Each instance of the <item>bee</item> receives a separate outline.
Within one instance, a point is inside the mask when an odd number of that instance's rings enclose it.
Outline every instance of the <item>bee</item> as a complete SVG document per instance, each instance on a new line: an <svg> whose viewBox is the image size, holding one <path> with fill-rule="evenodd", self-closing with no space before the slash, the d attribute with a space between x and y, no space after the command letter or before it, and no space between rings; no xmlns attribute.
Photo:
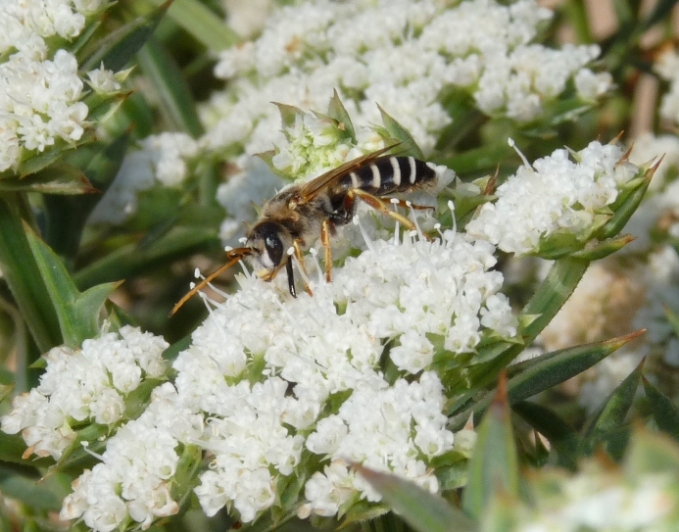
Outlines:
<svg viewBox="0 0 679 532"><path fill-rule="evenodd" d="M332 261L330 239L338 226L345 225L353 219L357 200L361 200L378 211L396 220L409 229L415 229L414 222L388 207L392 204L419 209L434 209L411 204L403 200L389 197L393 194L432 188L436 181L436 173L432 164L407 156L383 155L395 146L390 146L354 159L306 183L290 185L282 190L264 205L259 219L247 232L245 246L227 251L227 262L198 284L179 301L172 310L172 315L191 297L217 276L245 258L249 258L257 270L258 277L271 282L282 268L286 268L289 291L293 298L297 296L291 258L294 253L301 270L306 275L302 254L319 236L325 253L325 272L328 283L332 278ZM306 291L311 294L311 289L307 286Z"/></svg>

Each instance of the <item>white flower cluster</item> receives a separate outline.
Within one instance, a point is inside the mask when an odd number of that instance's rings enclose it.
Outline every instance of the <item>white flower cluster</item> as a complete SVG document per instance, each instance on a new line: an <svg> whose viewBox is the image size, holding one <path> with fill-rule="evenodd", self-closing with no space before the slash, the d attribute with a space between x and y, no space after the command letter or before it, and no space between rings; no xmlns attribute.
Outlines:
<svg viewBox="0 0 679 532"><path fill-rule="evenodd" d="M80 101L84 84L78 75L78 67L75 57L65 50L57 50L53 55L47 44L48 39L70 40L78 36L84 28L87 16L93 14L105 4L104 0L56 0L48 2L33 0L6 0L0 4L0 56L6 59L0 63L0 144L4 147L0 152L0 172L16 166L22 158L22 149L41 152L60 139L71 144L81 138L87 123L88 107Z"/></svg>
<svg viewBox="0 0 679 532"><path fill-rule="evenodd" d="M376 389L370 386L359 386L340 408L338 414L321 419L317 424L316 431L308 437L306 445L311 452L331 458L332 462L321 472L314 473L305 486L305 497L309 501L300 508L299 515L305 518L312 513L325 516L334 516L359 490L367 501L379 502L382 496L358 475L350 471L348 462L359 463L374 470L387 471L411 480L433 493L438 492L438 482L420 456L424 456L429 460L452 448L454 434L443 430L447 417L441 413L444 403L440 380L434 372L424 372L418 382L409 383L403 379L397 380L393 386Z"/></svg>
<svg viewBox="0 0 679 532"><path fill-rule="evenodd" d="M196 155L198 148L196 143L189 135L178 132L166 132L161 134L150 136L142 142L142 150L151 154L155 178L166 186L176 186L185 178L187 171L185 160Z"/></svg>
<svg viewBox="0 0 679 532"><path fill-rule="evenodd" d="M299 514L336 515L343 503L360 496L374 502L380 497L346 467L348 459L413 479L434 492L439 486L427 463L452 448L453 434L446 430L446 417L441 413L445 398L438 375L428 370L437 352L427 335L439 335L451 353L471 353L484 334L515 335L517 323L505 298L499 294L503 276L490 270L495 263L491 244L469 241L461 234L448 233L439 241L375 241L359 257L347 259L330 284L312 282L313 298L304 293L292 300L282 275L267 284L252 276L240 279L242 289L211 310L210 316L193 335L193 345L175 360L177 391L184 404L208 417L205 434L198 444L216 455L210 471L203 474L196 493L209 516L227 504L238 509L242 521L249 521L277 501L277 484L296 470L306 451L321 455L328 467L311 478L305 489L307 502ZM389 358L402 375L391 385L377 367L388 342L392 342ZM351 395L334 415L327 409L349 390Z"/></svg>
<svg viewBox="0 0 679 532"><path fill-rule="evenodd" d="M105 223L120 224L137 209L137 192L150 189L159 181L168 186L176 186L187 176L187 159L192 157L198 152L196 142L189 136L183 133L166 132L148 137L141 142L141 149L127 153L113 182L99 201L88 219L88 223L93 224Z"/></svg>
<svg viewBox="0 0 679 532"><path fill-rule="evenodd" d="M496 190L497 201L483 205L475 219L468 223L466 229L472 235L486 239L508 253L522 254L538 252L543 239L558 233L569 233L580 239L587 237L598 215L617 198L619 189L639 173L639 167L622 160L623 152L621 148L613 145L603 145L595 141L579 152L573 154L574 161L569 160L569 152L564 149L557 150L547 157L536 160L531 167L523 166Z"/></svg>
<svg viewBox="0 0 679 532"><path fill-rule="evenodd" d="M322 109L335 88L358 126L372 130L372 124L381 122L376 102L409 130L426 154L432 147L438 134L451 120L437 97L445 87L460 87L472 94L481 110L492 115L505 115L520 121L529 121L539 117L544 102L558 97L571 79L584 99L595 98L611 86L610 78L593 73L584 66L600 53L596 47L567 46L560 51L529 43L537 37L539 25L551 17L551 11L538 6L534 0L521 0L507 7L493 0L468 0L448 8L434 0L336 3L328 0L315 0L283 8L272 14L262 34L257 40L223 52L215 71L218 77L231 78L228 91L213 95L211 104L203 110L204 120L211 128L204 139L211 150L242 143L246 153L251 154L270 149L272 143L285 143L277 128L277 111L269 102L278 101L308 109Z"/></svg>
<svg viewBox="0 0 679 532"><path fill-rule="evenodd" d="M109 532L117 529L133 520L143 529L147 529L156 518L176 514L180 507L172 497L171 491L179 459L177 451L180 441L188 441L200 436L203 429L202 416L192 415L177 402L175 388L168 382L153 390L151 403L140 417L122 426L108 442L100 463L83 473L73 484L74 491L65 498L60 515L61 519L73 519L82 518L87 526L99 532Z"/></svg>
<svg viewBox="0 0 679 532"><path fill-rule="evenodd" d="M674 49L669 48L660 56L654 66L654 70L658 73L660 77L669 82L670 86L668 92L663 95L660 110L660 114L663 118L676 124L679 124L679 53Z"/></svg>
<svg viewBox="0 0 679 532"><path fill-rule="evenodd" d="M12 413L2 417L2 430L9 434L21 433L28 447L27 455L48 456L58 460L62 453L75 439L77 426L91 421L109 426L123 418L125 407L125 396L139 387L143 379L162 376L167 369L161 354L169 346L163 339L126 325L117 333L104 333L99 338L83 341L82 349L76 350L65 347L55 347L46 355L47 367L38 386L14 399Z"/></svg>

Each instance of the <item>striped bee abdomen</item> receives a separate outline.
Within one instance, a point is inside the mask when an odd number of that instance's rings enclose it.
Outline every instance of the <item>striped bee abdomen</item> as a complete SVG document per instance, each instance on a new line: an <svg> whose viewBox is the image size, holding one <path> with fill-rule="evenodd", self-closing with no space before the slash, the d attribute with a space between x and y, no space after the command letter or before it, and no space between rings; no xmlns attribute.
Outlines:
<svg viewBox="0 0 679 532"><path fill-rule="evenodd" d="M383 196L399 192L404 192L421 187L434 182L436 175L434 169L424 162L412 157L403 157L390 156L380 158L349 173L340 179L337 184L337 192L353 189L360 189L376 196Z"/></svg>

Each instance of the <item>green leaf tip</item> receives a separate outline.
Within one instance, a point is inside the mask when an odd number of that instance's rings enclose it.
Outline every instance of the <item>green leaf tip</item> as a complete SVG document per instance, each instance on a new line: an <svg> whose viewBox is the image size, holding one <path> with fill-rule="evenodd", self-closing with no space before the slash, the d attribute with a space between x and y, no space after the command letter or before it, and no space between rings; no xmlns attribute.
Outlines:
<svg viewBox="0 0 679 532"><path fill-rule="evenodd" d="M448 503L440 496L432 494L411 482L394 475L378 472L357 464L351 464L353 468L379 492L381 493L387 503L415 530L421 532L447 532L454 530L461 532L470 532L478 530L477 525L460 511Z"/></svg>
<svg viewBox="0 0 679 532"><path fill-rule="evenodd" d="M64 343L71 347L79 347L85 339L96 337L100 333L99 316L103 306L109 295L119 286L120 282L115 282L103 284L92 287L83 293L79 292L73 280L62 261L46 243L25 224L25 229L29 245L47 289L52 304L56 312Z"/></svg>

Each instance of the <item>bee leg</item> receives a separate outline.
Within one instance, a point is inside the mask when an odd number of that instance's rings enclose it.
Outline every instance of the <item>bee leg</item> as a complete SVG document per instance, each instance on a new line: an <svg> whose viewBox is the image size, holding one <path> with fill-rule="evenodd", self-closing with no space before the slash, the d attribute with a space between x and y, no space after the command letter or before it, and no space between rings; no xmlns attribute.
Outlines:
<svg viewBox="0 0 679 532"><path fill-rule="evenodd" d="M356 188L354 189L350 189L347 193L347 198L352 206L355 198L359 198L377 211L394 219L410 230L414 230L416 228L412 221L408 219L399 213L391 210L382 200L361 189ZM352 212L349 208L347 212Z"/></svg>
<svg viewBox="0 0 679 532"><path fill-rule="evenodd" d="M388 204L395 204L403 208L407 209L424 210L428 210L435 211L436 209L435 207L431 206L412 204L411 202L397 198L390 198L386 199L380 199L383 203Z"/></svg>
<svg viewBox="0 0 679 532"><path fill-rule="evenodd" d="M332 231L332 225L329 220L325 219L322 223L321 228L321 242L325 252L325 258L326 280L328 283L332 281L332 254L330 244L330 235Z"/></svg>
<svg viewBox="0 0 679 532"><path fill-rule="evenodd" d="M313 292L309 286L308 281L309 277L307 272L303 258L302 251L301 243L299 239L293 240L294 253L305 280L305 291L311 296L313 296ZM292 271L292 266L290 266L290 271ZM291 260L288 260L289 265Z"/></svg>
<svg viewBox="0 0 679 532"><path fill-rule="evenodd" d="M416 230L417 228L413 222L399 213L389 209L388 205L391 200L383 200L380 198L374 196L364 190L355 188L356 189L350 189L347 193L347 202L351 205L356 197L367 203L367 204L381 213L390 217L401 223L405 227L410 230ZM426 234L423 236L428 240L433 240Z"/></svg>
<svg viewBox="0 0 679 532"><path fill-rule="evenodd" d="M292 265L292 261L288 260L286 263L286 269L288 280L289 291L292 296L296 298L297 297L293 270Z"/></svg>

